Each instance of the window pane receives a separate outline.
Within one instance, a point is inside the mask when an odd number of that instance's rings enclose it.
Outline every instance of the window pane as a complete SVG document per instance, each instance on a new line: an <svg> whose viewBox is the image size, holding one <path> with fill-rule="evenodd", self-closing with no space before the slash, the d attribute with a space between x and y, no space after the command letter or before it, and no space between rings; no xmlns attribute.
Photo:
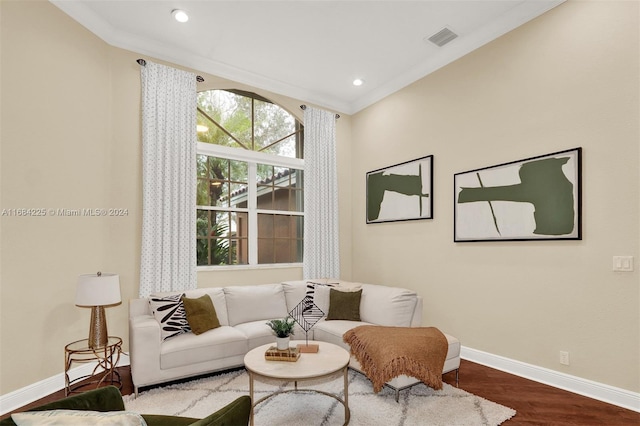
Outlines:
<svg viewBox="0 0 640 426"><path fill-rule="evenodd" d="M290 200L289 210L292 211L297 211L301 212L304 211L303 206L303 191L301 190L293 190L291 191L290 192L290 196L289 200Z"/></svg>
<svg viewBox="0 0 640 426"><path fill-rule="evenodd" d="M203 210L197 210L197 234L199 237L204 236L208 236L210 228L210 212Z"/></svg>
<svg viewBox="0 0 640 426"><path fill-rule="evenodd" d="M279 187L287 187L291 186L290 174L294 170L289 168L277 167L273 167L273 174L271 178L274 186Z"/></svg>
<svg viewBox="0 0 640 426"><path fill-rule="evenodd" d="M256 179L258 183L263 182L268 182L271 178L273 175L273 166L269 165L261 164L257 164L257 172Z"/></svg>
<svg viewBox="0 0 640 426"><path fill-rule="evenodd" d="M229 264L229 240L225 238L210 238L211 265L225 265Z"/></svg>
<svg viewBox="0 0 640 426"><path fill-rule="evenodd" d="M263 239L259 238L258 241L258 264L267 264L274 263L274 259L273 252L274 254L273 245L273 239Z"/></svg>
<svg viewBox="0 0 640 426"><path fill-rule="evenodd" d="M243 184L231 183L231 189L229 205L230 207L241 208L247 208L248 204L248 185Z"/></svg>
<svg viewBox="0 0 640 426"><path fill-rule="evenodd" d="M297 147L297 134L293 134L274 145L264 147L261 151L265 153L270 154L282 156L292 158L298 158L296 149Z"/></svg>
<svg viewBox="0 0 640 426"><path fill-rule="evenodd" d="M209 258L209 240L205 238L197 238L197 265L210 265Z"/></svg>
<svg viewBox="0 0 640 426"><path fill-rule="evenodd" d="M258 209L266 209L288 211L303 211L302 174L302 170L281 167L277 167L259 164L257 168L258 172Z"/></svg>
<svg viewBox="0 0 640 426"><path fill-rule="evenodd" d="M197 176L200 177L207 177L207 165L208 157L204 155L198 155L196 156L197 168Z"/></svg>
<svg viewBox="0 0 640 426"><path fill-rule="evenodd" d="M197 185L197 199L196 201L197 205L210 205L209 180L205 179L198 178Z"/></svg>
<svg viewBox="0 0 640 426"><path fill-rule="evenodd" d="M237 264L239 265L248 264L248 241L245 239L231 239L232 259L232 264Z"/></svg>
<svg viewBox="0 0 640 426"><path fill-rule="evenodd" d="M291 258L290 245L291 241L287 239L275 239L275 263L288 263L292 261Z"/></svg>
<svg viewBox="0 0 640 426"><path fill-rule="evenodd" d="M248 264L248 214L243 212L220 212L210 211L199 209L197 213L197 265L221 265Z"/></svg>
<svg viewBox="0 0 640 426"><path fill-rule="evenodd" d="M228 182L217 180L210 180L209 191L211 203L209 204L212 206L229 206L229 186Z"/></svg>
<svg viewBox="0 0 640 426"><path fill-rule="evenodd" d="M291 227L290 221L291 217L287 216L279 215L274 215L274 234L276 238L289 238L290 234L291 234L290 229L290 225Z"/></svg>
<svg viewBox="0 0 640 426"><path fill-rule="evenodd" d="M248 162L230 160L229 164L230 172L229 176L230 180L236 182L240 183L244 183L248 182Z"/></svg>
<svg viewBox="0 0 640 426"><path fill-rule="evenodd" d="M209 131L199 135L199 139L204 142L208 142L226 146L239 146L251 146L251 134L252 126L251 119L252 99L223 90L211 90L198 93L198 107L204 112L199 114L202 118L202 124L209 127ZM212 119L219 124L219 126L225 129L228 134L222 131L214 130L214 128L220 129L215 125L210 125ZM205 119L205 113L210 119Z"/></svg>
<svg viewBox="0 0 640 426"><path fill-rule="evenodd" d="M274 238L274 230L273 215L265 214L258 214L258 238Z"/></svg>
<svg viewBox="0 0 640 426"><path fill-rule="evenodd" d="M227 180L228 178L229 160L211 156L206 158L208 159L207 165L208 169L208 178L214 179Z"/></svg>
<svg viewBox="0 0 640 426"><path fill-rule="evenodd" d="M255 136L256 150L259 150L284 138L288 135L295 132L295 118L282 108L277 105L259 100L255 100L255 112Z"/></svg>
<svg viewBox="0 0 640 426"><path fill-rule="evenodd" d="M302 258L303 240L302 241L303 227L303 217L297 216L270 214L258 214L258 235L259 239L258 246L258 259L259 263L288 263L301 262Z"/></svg>
<svg viewBox="0 0 640 426"><path fill-rule="evenodd" d="M214 218L213 229L216 233L211 235L214 235L224 237L228 237L230 228L229 217L230 213L226 212L213 212Z"/></svg>
<svg viewBox="0 0 640 426"><path fill-rule="evenodd" d="M273 187L266 185L258 185L257 192L257 209L268 209L270 210L274 208L273 199Z"/></svg>

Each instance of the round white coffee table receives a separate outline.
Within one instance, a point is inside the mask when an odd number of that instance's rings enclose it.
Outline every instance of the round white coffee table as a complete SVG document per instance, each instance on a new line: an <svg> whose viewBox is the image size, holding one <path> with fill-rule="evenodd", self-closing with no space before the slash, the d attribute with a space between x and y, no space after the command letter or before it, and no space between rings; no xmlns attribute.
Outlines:
<svg viewBox="0 0 640 426"><path fill-rule="evenodd" d="M345 425L349 424L350 414L348 403L348 368L350 357L349 352L339 346L324 342L313 342L319 345L318 353L302 353L296 362L265 360L265 351L275 344L269 344L258 347L245 354L244 363L249 375L250 398L252 402L250 424L254 425L254 407L265 400L281 393L301 391L320 393L334 398L345 407ZM317 379L334 375L341 371L344 378L344 400L337 395L313 389L298 389L298 381ZM286 381L294 381L294 389L274 392L254 402L254 378L276 379ZM304 344L304 341L290 341L290 347L295 347L299 344Z"/></svg>

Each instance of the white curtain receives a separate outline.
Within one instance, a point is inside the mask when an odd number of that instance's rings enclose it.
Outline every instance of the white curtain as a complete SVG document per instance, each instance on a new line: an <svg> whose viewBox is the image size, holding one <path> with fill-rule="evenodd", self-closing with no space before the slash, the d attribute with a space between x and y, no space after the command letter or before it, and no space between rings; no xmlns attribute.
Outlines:
<svg viewBox="0 0 640 426"><path fill-rule="evenodd" d="M143 213L140 282L139 297L146 297L155 292L166 291L179 291L196 288L196 212L195 208L196 182L196 75L191 73L147 61L145 66L141 67L142 93L143 190Z"/></svg>
<svg viewBox="0 0 640 426"><path fill-rule="evenodd" d="M336 165L336 118L334 113L308 107L304 111L304 164L304 209L305 213L304 226L304 256L303 271L304 279L323 278L340 278L337 166Z"/></svg>

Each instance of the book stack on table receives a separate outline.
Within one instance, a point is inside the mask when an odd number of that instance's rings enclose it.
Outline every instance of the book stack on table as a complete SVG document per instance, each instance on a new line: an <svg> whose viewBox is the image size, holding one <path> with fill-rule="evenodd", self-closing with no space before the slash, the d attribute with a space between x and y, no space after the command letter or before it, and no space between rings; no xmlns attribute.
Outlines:
<svg viewBox="0 0 640 426"><path fill-rule="evenodd" d="M265 359L275 361L284 361L293 362L297 361L300 356L300 353L297 347L295 347L283 350L278 350L276 346L270 346L265 353Z"/></svg>

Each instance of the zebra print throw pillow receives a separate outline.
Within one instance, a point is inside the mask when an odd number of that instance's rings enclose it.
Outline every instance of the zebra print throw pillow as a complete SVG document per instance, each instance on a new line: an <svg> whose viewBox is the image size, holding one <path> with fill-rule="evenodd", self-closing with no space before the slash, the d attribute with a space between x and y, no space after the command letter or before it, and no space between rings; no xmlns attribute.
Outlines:
<svg viewBox="0 0 640 426"><path fill-rule="evenodd" d="M154 316L160 324L161 332L161 339L165 340L191 331L186 315L184 305L181 299L185 294L177 294L179 295L165 296L162 297L151 295L149 303Z"/></svg>

